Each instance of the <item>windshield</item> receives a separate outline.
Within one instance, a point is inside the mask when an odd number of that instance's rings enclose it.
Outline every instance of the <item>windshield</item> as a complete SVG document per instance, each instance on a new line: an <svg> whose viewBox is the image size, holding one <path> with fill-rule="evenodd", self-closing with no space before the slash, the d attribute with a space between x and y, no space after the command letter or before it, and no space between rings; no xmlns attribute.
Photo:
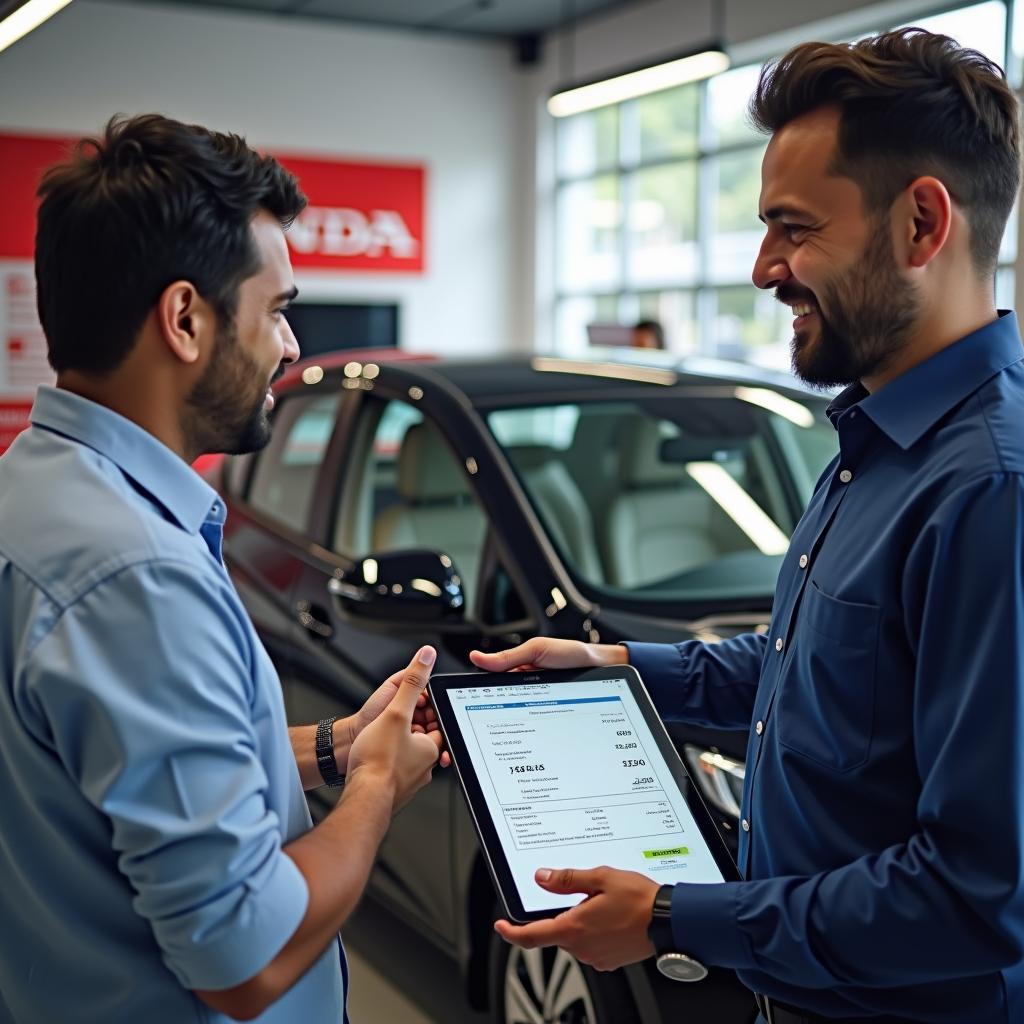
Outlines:
<svg viewBox="0 0 1024 1024"><path fill-rule="evenodd" d="M678 391L664 397L500 408L486 414L490 429L506 453L550 539L571 569L582 579L606 592L687 601L770 597L791 534L822 470L838 450L836 433L824 415L825 401L809 397L799 402L769 388L728 388Z"/></svg>

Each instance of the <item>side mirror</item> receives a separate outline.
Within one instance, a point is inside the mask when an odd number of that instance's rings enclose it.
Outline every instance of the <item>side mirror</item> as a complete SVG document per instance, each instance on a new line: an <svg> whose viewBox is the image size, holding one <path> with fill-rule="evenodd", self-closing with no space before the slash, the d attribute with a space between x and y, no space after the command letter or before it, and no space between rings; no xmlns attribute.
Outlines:
<svg viewBox="0 0 1024 1024"><path fill-rule="evenodd" d="M422 549L413 549L369 555L357 561L353 568L328 580L328 591L351 614L382 620L421 621L459 620L464 614L465 600L461 581L449 556L439 552Z"/></svg>

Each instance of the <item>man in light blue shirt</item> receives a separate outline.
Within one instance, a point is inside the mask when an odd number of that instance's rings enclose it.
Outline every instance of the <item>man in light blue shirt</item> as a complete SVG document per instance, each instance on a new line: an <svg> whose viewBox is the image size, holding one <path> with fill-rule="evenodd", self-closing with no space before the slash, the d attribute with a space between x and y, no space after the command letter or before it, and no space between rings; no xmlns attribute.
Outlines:
<svg viewBox="0 0 1024 1024"><path fill-rule="evenodd" d="M344 1018L346 970L338 930L360 897L391 814L429 779L441 742L421 696L434 654L425 647L350 719L322 723L318 768L316 726L288 730L278 679L220 559L224 504L188 465L201 452L255 450L268 440L272 381L299 352L282 312L295 291L282 230L305 204L292 176L237 138L153 116L110 122L103 137L43 178L36 257L40 313L59 387L40 389L29 428L0 461L0 966L1 999L17 1022L174 1022L236 1019L335 1024ZM322 781L349 780L336 810L314 830L302 792Z"/></svg>

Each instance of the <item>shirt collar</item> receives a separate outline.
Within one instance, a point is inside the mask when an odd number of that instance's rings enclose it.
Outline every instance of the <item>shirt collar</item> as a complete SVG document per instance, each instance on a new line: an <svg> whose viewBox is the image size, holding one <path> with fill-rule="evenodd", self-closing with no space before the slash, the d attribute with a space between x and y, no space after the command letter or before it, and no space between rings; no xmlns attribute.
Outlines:
<svg viewBox="0 0 1024 1024"><path fill-rule="evenodd" d="M1016 314L1011 311L1000 311L997 319L961 339L893 380L872 395L859 383L850 385L834 399L826 412L834 424L840 415L855 404L888 436L903 449L909 449L945 414L998 373L1024 357Z"/></svg>
<svg viewBox="0 0 1024 1024"><path fill-rule="evenodd" d="M91 448L111 461L130 479L164 508L181 527L191 533L197 533L209 516L223 523L223 509L216 493L188 464L146 430L110 409L67 390L44 385L39 387L30 419L34 426L53 431Z"/></svg>

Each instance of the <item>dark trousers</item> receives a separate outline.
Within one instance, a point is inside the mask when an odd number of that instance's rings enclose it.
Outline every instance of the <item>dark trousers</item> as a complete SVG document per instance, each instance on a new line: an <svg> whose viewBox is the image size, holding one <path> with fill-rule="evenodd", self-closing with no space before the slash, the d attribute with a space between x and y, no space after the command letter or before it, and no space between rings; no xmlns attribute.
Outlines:
<svg viewBox="0 0 1024 1024"><path fill-rule="evenodd" d="M889 1017L828 1018L774 1001L759 995L754 995L760 1012L758 1024L911 1024L913 1023L899 1018Z"/></svg>

